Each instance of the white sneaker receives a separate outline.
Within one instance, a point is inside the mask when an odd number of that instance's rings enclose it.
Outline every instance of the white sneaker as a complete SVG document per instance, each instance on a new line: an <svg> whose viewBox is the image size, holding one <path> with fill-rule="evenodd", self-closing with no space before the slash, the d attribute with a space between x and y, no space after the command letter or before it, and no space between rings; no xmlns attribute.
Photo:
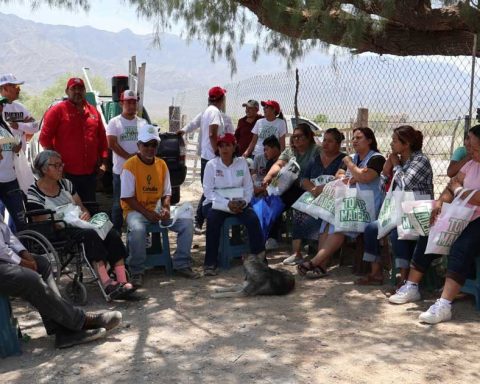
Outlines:
<svg viewBox="0 0 480 384"><path fill-rule="evenodd" d="M265 244L265 249L268 250L273 250L279 248L279 245L277 241L273 238L268 238Z"/></svg>
<svg viewBox="0 0 480 384"><path fill-rule="evenodd" d="M389 297L389 302L395 304L403 304L420 300L421 298L417 285L408 285L404 284L397 290L395 294Z"/></svg>
<svg viewBox="0 0 480 384"><path fill-rule="evenodd" d="M299 264L303 261L303 258L301 256L299 257L298 258L297 254L292 254L292 255L283 260L282 264L287 265L293 266Z"/></svg>
<svg viewBox="0 0 480 384"><path fill-rule="evenodd" d="M441 322L450 320L452 316L451 309L451 305L443 304L438 299L435 304L431 305L427 311L420 314L419 316L419 320L426 323L432 324L436 324Z"/></svg>

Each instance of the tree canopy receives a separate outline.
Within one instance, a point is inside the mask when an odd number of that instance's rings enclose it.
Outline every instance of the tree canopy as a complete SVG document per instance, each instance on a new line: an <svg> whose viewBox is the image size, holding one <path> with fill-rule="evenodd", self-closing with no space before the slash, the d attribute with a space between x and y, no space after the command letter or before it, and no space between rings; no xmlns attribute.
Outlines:
<svg viewBox="0 0 480 384"><path fill-rule="evenodd" d="M248 33L258 37L257 45L253 52L254 60L263 48L266 52L277 52L284 56L290 63L314 47L334 45L349 49L353 53L369 52L402 56L421 55L442 55L451 56L472 54L474 35L480 31L480 16L479 1L429 0L354 0L346 1L324 0L171 0L120 0L136 7L138 16L151 21L158 39L160 32L178 23L185 25L184 37L197 38L205 42L209 48L213 59L224 55L235 69L235 50L244 43ZM46 3L54 7L81 8L88 10L90 0L30 0L31 5ZM8 2L13 0L0 0L0 2Z"/></svg>

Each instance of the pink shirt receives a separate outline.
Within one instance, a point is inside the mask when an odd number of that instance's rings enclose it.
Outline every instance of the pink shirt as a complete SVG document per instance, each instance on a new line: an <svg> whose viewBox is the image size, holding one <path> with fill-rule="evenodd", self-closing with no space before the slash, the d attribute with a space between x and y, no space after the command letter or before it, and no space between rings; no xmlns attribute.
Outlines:
<svg viewBox="0 0 480 384"><path fill-rule="evenodd" d="M467 189L473 189L480 190L480 163L474 160L470 160L461 168L460 172L462 172L465 176L463 184L463 187ZM468 207L475 209L475 213L472 219L472 221L480 217L480 206L473 205L467 204Z"/></svg>

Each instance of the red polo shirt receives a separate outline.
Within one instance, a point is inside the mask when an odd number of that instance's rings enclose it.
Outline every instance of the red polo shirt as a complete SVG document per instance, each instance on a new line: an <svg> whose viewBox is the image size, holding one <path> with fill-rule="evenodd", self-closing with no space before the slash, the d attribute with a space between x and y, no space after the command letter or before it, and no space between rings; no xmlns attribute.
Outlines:
<svg viewBox="0 0 480 384"><path fill-rule="evenodd" d="M85 175L94 173L96 171L97 161L108 156L108 149L105 129L100 116L95 107L85 102L83 107L83 111L79 111L75 105L67 99L57 104L48 110L44 117L39 139L41 145L45 148L52 148L59 152L65 165L64 172L75 175Z"/></svg>
<svg viewBox="0 0 480 384"><path fill-rule="evenodd" d="M257 115L254 121L250 124L247 120L247 116L242 117L244 118L239 119L236 131L235 132L235 136L237 141L239 154L241 155L245 152L249 145L252 139L253 135L251 132L257 120L264 117L261 115Z"/></svg>

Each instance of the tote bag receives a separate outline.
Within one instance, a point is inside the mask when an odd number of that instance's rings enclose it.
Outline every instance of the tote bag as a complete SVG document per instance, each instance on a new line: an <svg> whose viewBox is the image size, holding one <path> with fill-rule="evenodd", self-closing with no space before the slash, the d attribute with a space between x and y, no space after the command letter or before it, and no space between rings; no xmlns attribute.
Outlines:
<svg viewBox="0 0 480 384"><path fill-rule="evenodd" d="M431 213L433 208L434 200L417 200L413 201L406 201L402 202L402 210L417 233L421 236L428 236L430 229L430 219Z"/></svg>
<svg viewBox="0 0 480 384"><path fill-rule="evenodd" d="M318 218L312 214L311 209L312 202L315 200L315 196L309 192L304 192L294 203L291 207L301 212L305 213L314 217Z"/></svg>
<svg viewBox="0 0 480 384"><path fill-rule="evenodd" d="M267 188L267 193L270 195L281 195L288 190L298 177L300 173L300 167L296 160L293 156L289 161L279 172Z"/></svg>
<svg viewBox="0 0 480 384"><path fill-rule="evenodd" d="M444 203L440 213L434 225L431 227L425 252L427 254L437 254L448 255L452 245L457 239L469 223L475 212L473 208L465 206L476 192L474 189L463 201L460 196L454 199L452 203Z"/></svg>
<svg viewBox="0 0 480 384"><path fill-rule="evenodd" d="M342 180L338 179L333 181L326 184L321 194L315 198L311 205L309 214L315 218L319 218L328 223L333 224L335 217L335 190L337 186L342 187L344 184Z"/></svg>
<svg viewBox="0 0 480 384"><path fill-rule="evenodd" d="M351 188L347 185L337 186L335 193L335 221L334 219L335 232L363 232L368 224L375 219L374 193L370 190L361 190L355 186Z"/></svg>

